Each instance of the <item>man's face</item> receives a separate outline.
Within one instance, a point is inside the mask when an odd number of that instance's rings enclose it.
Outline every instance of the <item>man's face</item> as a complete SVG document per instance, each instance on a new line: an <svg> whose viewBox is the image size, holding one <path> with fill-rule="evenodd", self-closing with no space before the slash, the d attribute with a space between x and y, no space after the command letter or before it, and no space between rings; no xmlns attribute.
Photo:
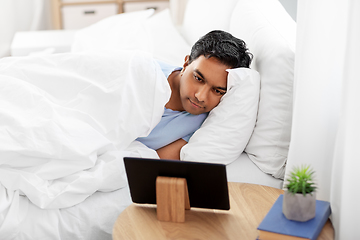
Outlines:
<svg viewBox="0 0 360 240"><path fill-rule="evenodd" d="M196 115L210 111L219 104L221 97L226 93L228 72L225 70L230 68L229 67L221 63L214 57L208 59L203 56L201 56L189 64L188 63L189 59L187 55L185 62L180 82L180 94L181 100L184 110L192 114Z"/></svg>

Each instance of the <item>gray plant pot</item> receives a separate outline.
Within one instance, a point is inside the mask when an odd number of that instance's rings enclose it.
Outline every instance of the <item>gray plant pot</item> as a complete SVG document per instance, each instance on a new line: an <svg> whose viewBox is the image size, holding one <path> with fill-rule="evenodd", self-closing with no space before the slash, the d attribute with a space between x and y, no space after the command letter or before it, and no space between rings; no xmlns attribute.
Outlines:
<svg viewBox="0 0 360 240"><path fill-rule="evenodd" d="M315 217L316 197L315 191L311 194L307 194L305 197L303 194L294 194L290 193L287 191L284 192L283 203L283 208L282 210L286 218L290 220L305 222Z"/></svg>

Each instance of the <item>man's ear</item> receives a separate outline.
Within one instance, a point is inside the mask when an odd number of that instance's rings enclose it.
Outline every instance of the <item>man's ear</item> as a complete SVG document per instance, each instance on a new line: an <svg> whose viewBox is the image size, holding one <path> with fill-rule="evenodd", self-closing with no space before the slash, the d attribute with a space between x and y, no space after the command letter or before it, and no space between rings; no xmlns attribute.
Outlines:
<svg viewBox="0 0 360 240"><path fill-rule="evenodd" d="M186 55L184 60L183 69L184 71L185 69L189 64L190 56L188 55Z"/></svg>
<svg viewBox="0 0 360 240"><path fill-rule="evenodd" d="M180 72L181 77L182 76L186 68L189 64L189 62L190 56L188 55L186 55L184 61L183 67L181 71Z"/></svg>

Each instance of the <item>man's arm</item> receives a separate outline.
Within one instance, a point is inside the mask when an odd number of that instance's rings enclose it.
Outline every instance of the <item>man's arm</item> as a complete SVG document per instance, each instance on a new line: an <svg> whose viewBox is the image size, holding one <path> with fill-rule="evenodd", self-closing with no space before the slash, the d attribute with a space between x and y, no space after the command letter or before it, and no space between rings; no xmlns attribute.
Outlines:
<svg viewBox="0 0 360 240"><path fill-rule="evenodd" d="M180 151L183 146L188 143L185 140L181 139L178 140L173 142L157 150L156 149L157 153L161 159L180 160Z"/></svg>

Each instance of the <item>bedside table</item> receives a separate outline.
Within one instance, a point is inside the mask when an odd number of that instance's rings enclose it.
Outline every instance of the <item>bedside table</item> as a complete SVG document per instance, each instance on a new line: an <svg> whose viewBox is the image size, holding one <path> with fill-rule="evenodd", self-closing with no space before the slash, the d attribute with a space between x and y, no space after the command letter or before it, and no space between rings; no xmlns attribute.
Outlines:
<svg viewBox="0 0 360 240"><path fill-rule="evenodd" d="M169 0L98 0L52 0L52 6L53 24L55 29L79 29L90 25L110 16L120 13L143 10L152 8L159 11L169 7Z"/></svg>
<svg viewBox="0 0 360 240"><path fill-rule="evenodd" d="M130 239L134 240L139 239L155 239L159 240L166 239L216 239L253 240L257 238L258 234L257 227L270 209L279 195L283 193L283 190L255 184L228 182L231 209L229 211L193 208L190 210L186 210L185 223L162 222L157 220L156 209L156 205L144 204L132 204L128 207L120 214L115 223L113 229L113 240ZM330 240L334 239L334 230L331 221L328 220L318 238L318 240Z"/></svg>

